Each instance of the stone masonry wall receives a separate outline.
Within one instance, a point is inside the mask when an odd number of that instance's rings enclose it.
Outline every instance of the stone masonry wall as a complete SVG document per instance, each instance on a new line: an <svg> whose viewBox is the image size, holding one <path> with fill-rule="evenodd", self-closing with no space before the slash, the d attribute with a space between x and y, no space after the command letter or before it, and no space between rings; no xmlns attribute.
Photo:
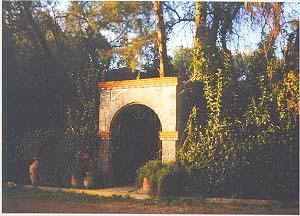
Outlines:
<svg viewBox="0 0 300 216"><path fill-rule="evenodd" d="M109 173L109 160L110 156L109 149L109 142L111 134L111 127L113 120L116 115L122 108L135 104L139 104L147 106L153 110L157 114L162 126L162 130L160 133L160 138L162 141L162 162L164 163L171 162L176 160L176 142L178 139L178 134L177 129L179 108L177 99L178 97L177 77L168 77L164 78L157 78L137 80L112 81L99 83L100 94L99 125L99 129L98 133L102 141L103 145L100 149L100 155L102 162L103 171L105 170Z"/></svg>

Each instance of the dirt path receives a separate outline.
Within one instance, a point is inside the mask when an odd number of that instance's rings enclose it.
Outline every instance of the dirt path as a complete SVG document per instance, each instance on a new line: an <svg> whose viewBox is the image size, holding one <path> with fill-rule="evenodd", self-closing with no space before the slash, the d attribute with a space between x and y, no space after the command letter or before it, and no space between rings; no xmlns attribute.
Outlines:
<svg viewBox="0 0 300 216"><path fill-rule="evenodd" d="M49 200L32 197L8 194L3 196L3 207L2 211L8 213L82 213L162 213L189 213L206 214L210 213L217 214L298 214L299 210L296 208L287 208L287 209L276 207L260 207L246 206L211 204L187 205L167 205L160 203L147 203L140 201L133 200L125 201L104 201L100 200L90 201L83 201L57 200L49 199Z"/></svg>

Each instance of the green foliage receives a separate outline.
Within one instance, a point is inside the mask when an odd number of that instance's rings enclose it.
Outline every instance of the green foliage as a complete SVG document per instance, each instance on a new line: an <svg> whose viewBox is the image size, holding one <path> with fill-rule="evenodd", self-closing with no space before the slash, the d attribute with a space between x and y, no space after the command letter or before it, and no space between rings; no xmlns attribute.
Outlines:
<svg viewBox="0 0 300 216"><path fill-rule="evenodd" d="M157 189L157 172L162 168L162 164L161 161L157 160L152 160L147 162L141 167L137 169L137 178L136 182L139 187L141 187L143 184L143 179L146 178L149 180L150 184L150 193L152 194L156 193Z"/></svg>
<svg viewBox="0 0 300 216"><path fill-rule="evenodd" d="M203 173L202 170L195 168L189 168L187 174L186 193L190 195L202 196L206 196L208 194L210 185L208 176Z"/></svg>
<svg viewBox="0 0 300 216"><path fill-rule="evenodd" d="M66 143L62 152L67 152L69 171L82 162L84 167L92 169L96 162L93 153L97 152L96 145L99 140L96 136L98 113L97 108L99 103L98 96L97 82L104 79L104 75L113 60L112 55L121 53L132 61L138 59L137 55L147 52L143 48L153 43L152 32L153 26L150 19L152 6L150 2L133 3L119 2L71 2L69 8L65 11L58 10L56 2L4 2L3 24L4 34L5 64L4 83L7 105L4 111L7 124L13 126L6 129L6 141L10 160L5 160L12 164L14 156L14 145L22 140L23 134L36 128L55 128L59 131L60 141ZM88 153L92 161L85 161L75 157L78 149L83 153ZM109 41L102 35L103 31L110 31L117 39ZM117 47L111 52L113 46Z"/></svg>
<svg viewBox="0 0 300 216"><path fill-rule="evenodd" d="M58 190L55 192L45 191L38 189L32 189L12 188L14 189L9 189L4 192L8 195L14 195L22 197L23 200L28 200L33 199L53 201L52 200L64 201L85 202L95 203L98 202L105 202L109 203L114 201L125 202L132 201L132 198L124 196L113 195L109 197L80 193L64 192L60 190Z"/></svg>
<svg viewBox="0 0 300 216"><path fill-rule="evenodd" d="M136 181L138 186L142 187L144 178L148 179L150 183L150 194L157 194L161 196L173 196L182 195L184 192L184 186L186 178L186 174L184 170L177 165L172 163L170 164L163 164L158 160L151 160L146 163L141 167L137 171L137 177Z"/></svg>
<svg viewBox="0 0 300 216"><path fill-rule="evenodd" d="M23 158L23 160L27 163L31 161L33 157L37 157L42 169L42 180L41 184L46 185L61 185L65 184L66 173L67 167L67 158L65 154L65 145L63 141L59 139L59 136L57 132L52 130L36 130L31 132L26 133L22 142L17 145L18 156Z"/></svg>
<svg viewBox="0 0 300 216"><path fill-rule="evenodd" d="M173 164L165 164L157 173L158 188L158 192L159 196L176 196L183 195L184 193L184 187L186 178L186 174L183 169L181 169L178 165L171 163Z"/></svg>
<svg viewBox="0 0 300 216"><path fill-rule="evenodd" d="M225 185L238 171L243 162L242 157L243 146L238 144L236 136L232 132L231 126L228 122L222 121L217 127L213 121L208 121L206 128L197 132L194 136L197 136L193 142L186 143L186 147L180 151L179 157L184 164L191 169L197 169L201 171L200 179L203 175L203 185L207 180L210 186L208 189L211 192L219 191L224 193L227 189ZM203 187L198 189L203 190Z"/></svg>
<svg viewBox="0 0 300 216"><path fill-rule="evenodd" d="M174 52L174 56L172 64L173 64L176 75L177 74L185 81L187 81L192 72L191 70L191 66L193 58L193 50L190 48L186 48L182 47L180 48L175 50Z"/></svg>
<svg viewBox="0 0 300 216"><path fill-rule="evenodd" d="M115 63L128 67L133 72L137 69L141 70L145 66L146 62L143 62L147 54L146 49L154 44L155 36L155 31L152 19L151 18L153 11L151 2L104 2L100 4L98 3L98 14L101 14L104 18L106 23L108 24L107 29L111 31L112 34L115 34L115 40L112 41L116 45L110 52L114 57L112 61L116 60Z"/></svg>
<svg viewBox="0 0 300 216"><path fill-rule="evenodd" d="M299 167L295 161L299 160L298 149L298 125L297 114L293 116L293 108L289 110L287 106L288 101L293 97L297 97L298 93L291 93L291 89L298 89L294 84L297 79L291 78L295 76L288 71L280 80L278 78L282 72L279 62L275 58L272 49L268 52L268 56L273 58L268 60L264 59L265 63L255 67L249 67L255 75L253 78L257 91L252 97L247 110L244 115L244 119L245 124L243 128L244 135L243 139L244 145L250 146L246 158L248 164L240 175L246 179L250 179L251 184L247 187L252 189L245 194L257 193L264 197L279 197L283 199L290 197L296 196L295 191L298 187L296 183L298 181L296 176L299 171ZM265 54L258 51L257 56L253 56L253 60ZM283 88L285 82L290 82L288 89ZM281 96L286 95L284 99ZM282 109L285 109L283 115ZM287 78L290 75L291 79Z"/></svg>
<svg viewBox="0 0 300 216"><path fill-rule="evenodd" d="M69 147L69 151L73 156L73 167L75 163L75 169L86 169L90 170L94 168L96 162L94 157L97 151L96 146L98 139L96 136L98 111L97 107L98 101L97 83L101 75L101 71L100 71L94 67L91 55L89 62L86 68L83 72L77 71L72 71L69 78L74 86L73 92L75 100L69 104L66 110L66 123L65 136Z"/></svg>
<svg viewBox="0 0 300 216"><path fill-rule="evenodd" d="M205 104L194 104L191 109L184 133L184 137L179 152L179 160L190 170L198 170L199 174L191 175L200 181L198 188L191 178L190 187L200 194L222 194L253 197L274 198L280 198L297 197L297 175L300 169L297 163L299 159L298 150L299 134L298 130L299 114L298 102L299 92L298 79L294 71L283 65L281 59L276 58L274 42L267 36L262 41L258 49L251 54L237 57L233 59L225 44L220 48L215 44L203 45L204 41L200 41L196 38L195 43L191 81L202 87L203 92L195 92L199 95L203 94ZM206 113L205 122L200 117L202 112ZM207 184L208 190L202 191Z"/></svg>
<svg viewBox="0 0 300 216"><path fill-rule="evenodd" d="M50 151L53 149L48 146L53 146L57 140L56 139L54 131L48 130L37 130L30 132L26 133L22 142L17 145L17 150L20 155L25 161L29 161L34 157L39 157L42 161L46 160L49 156L51 157Z"/></svg>
<svg viewBox="0 0 300 216"><path fill-rule="evenodd" d="M228 88L228 80L224 78L228 72L230 67L229 63L231 56L225 52L221 52L217 47L213 46L209 47L200 40L200 38L195 38L193 62L192 64L193 72L190 81L203 86L203 92L194 92L197 94L203 94L206 107L203 107L204 104L195 104L191 110L184 133L184 139L178 155L182 163L190 169L196 169L201 170L202 174L199 178L203 177L203 184L208 183L210 192L215 191L225 191L224 184L236 171L239 164L236 160L237 154L240 150L235 142L237 140L236 136L233 132L232 123L223 112L223 99L224 89ZM200 118L201 111L205 113L206 118L205 121ZM203 190L202 186L199 186L199 190ZM201 106L201 110L198 108L196 108ZM198 193L206 193L202 191Z"/></svg>
<svg viewBox="0 0 300 216"><path fill-rule="evenodd" d="M202 81L206 78L205 76L207 73L208 66L206 56L203 50L203 47L200 46L200 39L195 39L194 46L194 53L192 63L192 67L193 71L190 80L193 82L198 81Z"/></svg>

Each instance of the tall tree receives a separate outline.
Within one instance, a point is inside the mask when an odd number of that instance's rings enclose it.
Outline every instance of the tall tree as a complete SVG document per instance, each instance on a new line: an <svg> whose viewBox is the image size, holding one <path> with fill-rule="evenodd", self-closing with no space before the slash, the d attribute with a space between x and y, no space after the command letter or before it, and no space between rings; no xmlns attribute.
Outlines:
<svg viewBox="0 0 300 216"><path fill-rule="evenodd" d="M157 41L159 53L160 64L159 69L159 73L160 77L164 77L166 73L167 55L166 43L165 28L164 24L163 11L162 6L160 1L154 1L154 3L153 3L156 20L157 28Z"/></svg>

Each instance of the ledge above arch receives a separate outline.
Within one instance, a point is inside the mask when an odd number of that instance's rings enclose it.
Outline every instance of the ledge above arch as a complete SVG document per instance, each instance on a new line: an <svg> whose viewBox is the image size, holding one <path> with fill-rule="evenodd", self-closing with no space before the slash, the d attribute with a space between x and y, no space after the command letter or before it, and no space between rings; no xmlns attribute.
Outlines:
<svg viewBox="0 0 300 216"><path fill-rule="evenodd" d="M118 89L137 88L141 88L165 86L177 86L178 82L178 78L176 77L166 77L162 78L151 78L147 79L131 80L114 81L100 82L98 84L98 88L103 90L106 89Z"/></svg>

